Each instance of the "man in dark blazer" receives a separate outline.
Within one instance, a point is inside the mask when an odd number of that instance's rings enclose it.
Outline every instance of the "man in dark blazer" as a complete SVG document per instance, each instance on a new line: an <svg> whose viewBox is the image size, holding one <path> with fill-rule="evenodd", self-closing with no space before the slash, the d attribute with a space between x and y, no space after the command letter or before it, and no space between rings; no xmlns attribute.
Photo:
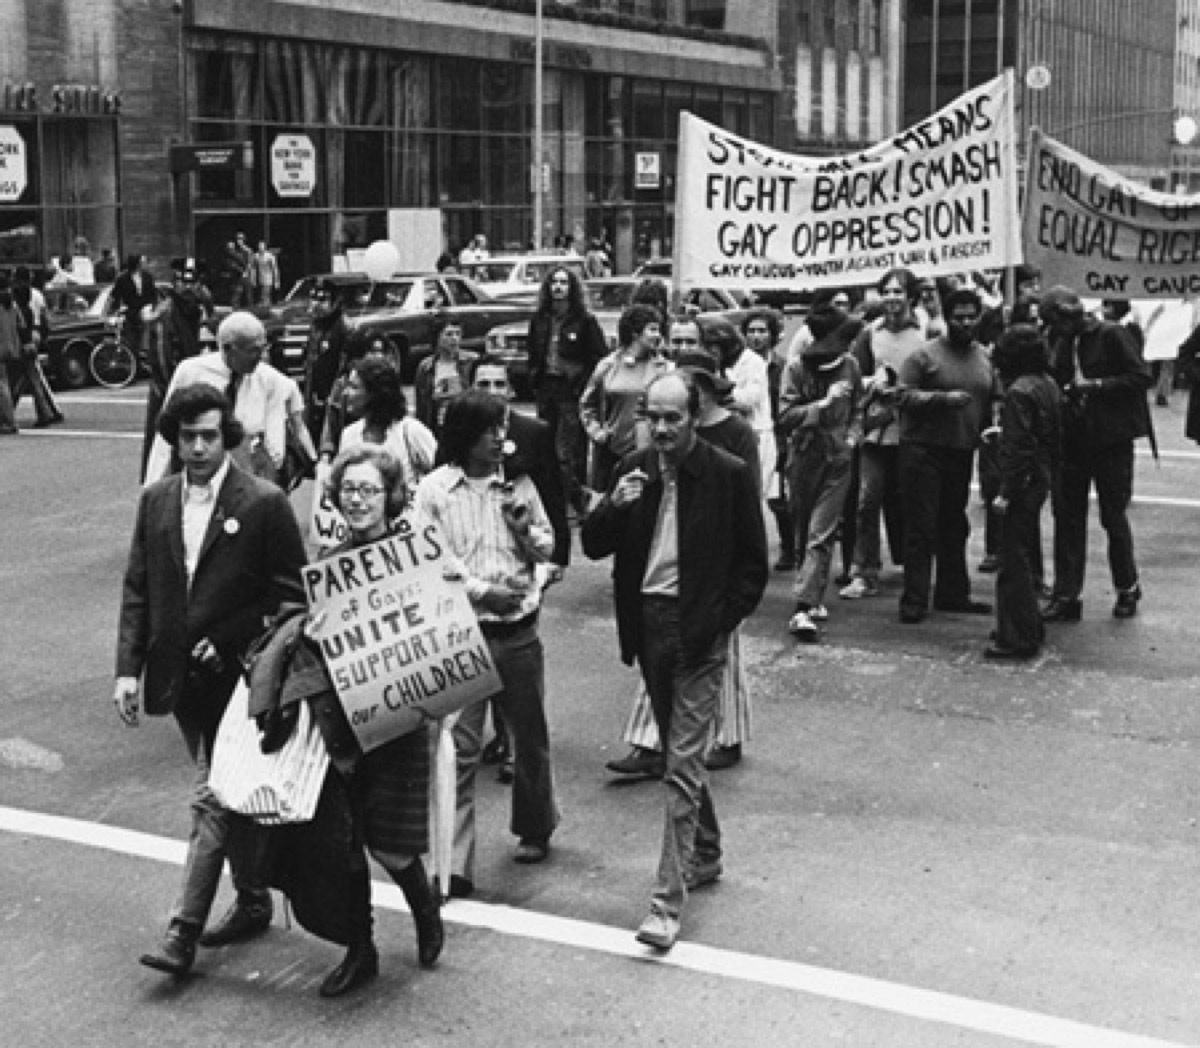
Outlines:
<svg viewBox="0 0 1200 1048"><path fill-rule="evenodd" d="M207 787L213 745L220 720L241 674L241 658L282 601L304 601L299 575L306 555L291 504L278 488L238 470L228 455L243 435L227 397L212 385L198 384L171 395L158 426L183 463L183 471L147 487L142 494L124 582L120 616L114 700L122 720L132 727L138 723L139 697L147 715L174 715L196 768L193 821L182 892L159 949L140 958L143 964L178 976L192 967L197 945L221 945L250 937L269 926L272 906L266 883L266 833L249 819L224 810ZM238 898L224 921L201 938L228 851Z"/></svg>
<svg viewBox="0 0 1200 1048"><path fill-rule="evenodd" d="M721 876L721 840L704 762L727 659L729 633L758 606L767 582L767 547L756 476L742 461L696 436L701 399L693 377L677 370L654 379L646 390L645 418L651 429L652 446L625 457L608 493L583 523L583 551L593 559L616 555L612 577L622 661L639 664L666 753L666 818L662 851L649 915L636 934L639 941L665 951L675 944L688 892Z"/></svg>

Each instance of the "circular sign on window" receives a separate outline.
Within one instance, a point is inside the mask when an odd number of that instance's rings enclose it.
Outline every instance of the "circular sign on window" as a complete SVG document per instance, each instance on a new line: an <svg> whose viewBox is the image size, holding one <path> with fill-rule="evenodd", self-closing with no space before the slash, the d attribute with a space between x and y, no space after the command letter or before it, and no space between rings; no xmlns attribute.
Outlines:
<svg viewBox="0 0 1200 1048"><path fill-rule="evenodd" d="M13 203L18 201L27 187L27 154L25 142L19 131L11 125L0 125L0 203Z"/></svg>
<svg viewBox="0 0 1200 1048"><path fill-rule="evenodd" d="M272 185L279 196L288 198L309 197L313 194L316 184L316 165L315 150L309 137L301 134L277 135L270 149L270 165Z"/></svg>

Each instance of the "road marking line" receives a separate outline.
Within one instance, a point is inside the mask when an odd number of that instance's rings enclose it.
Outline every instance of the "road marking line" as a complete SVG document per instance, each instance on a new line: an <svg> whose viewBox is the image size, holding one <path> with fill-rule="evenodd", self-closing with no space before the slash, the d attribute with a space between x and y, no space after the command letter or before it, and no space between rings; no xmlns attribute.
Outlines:
<svg viewBox="0 0 1200 1048"><path fill-rule="evenodd" d="M98 405L102 406L123 405L144 407L146 402L145 396L139 397L119 396L75 395L60 395L56 398L63 404L72 405Z"/></svg>
<svg viewBox="0 0 1200 1048"><path fill-rule="evenodd" d="M682 942L666 955L635 944L632 931L500 905L456 900L442 912L446 920L461 925L742 981L844 1002L876 1010L998 1036L1048 1048L1187 1048L1181 1043L1111 1030L1021 1009L794 962ZM0 830L48 838L181 866L186 858L186 843L131 830L0 806ZM397 886L372 882L373 903L387 909L408 912Z"/></svg>
<svg viewBox="0 0 1200 1048"><path fill-rule="evenodd" d="M123 440L143 440L143 433L112 431L80 431L55 428L33 429L27 428L21 430L22 436L82 438L92 439L99 438L107 438Z"/></svg>

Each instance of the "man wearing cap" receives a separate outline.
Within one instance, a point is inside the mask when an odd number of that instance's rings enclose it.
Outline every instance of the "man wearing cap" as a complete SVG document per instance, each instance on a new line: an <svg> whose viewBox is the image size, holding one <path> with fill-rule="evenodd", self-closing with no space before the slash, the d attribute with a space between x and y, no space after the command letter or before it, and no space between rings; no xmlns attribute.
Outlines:
<svg viewBox="0 0 1200 1048"><path fill-rule="evenodd" d="M323 430L325 417L334 384L346 369L347 361L346 351L350 335L344 316L344 303L332 282L323 279L314 288L310 298L311 325L305 352L305 381L306 417L310 433L318 440Z"/></svg>
<svg viewBox="0 0 1200 1048"><path fill-rule="evenodd" d="M730 633L758 606L768 578L767 547L759 494L751 467L697 437L701 401L697 381L685 371L675 371L653 379L646 390L644 416L651 430L651 447L630 454L618 467L609 492L582 524L583 549L592 560L614 555L614 593L621 657L626 664L638 662L666 748L666 806L662 850L649 914L637 932L638 942L666 951L675 944L690 886L713 881L721 872L721 835L709 790L704 759L726 662Z"/></svg>
<svg viewBox="0 0 1200 1048"><path fill-rule="evenodd" d="M1040 314L1051 335L1051 372L1062 393L1062 463L1057 495L1053 500L1055 577L1052 597L1041 613L1046 622L1075 622L1081 618L1087 542L1087 518L1090 487L1095 484L1101 524L1108 536L1108 563L1117 598L1112 611L1115 618L1133 618L1142 595L1127 509L1133 493L1134 441L1150 433L1146 393L1152 383L1150 371L1129 328L1086 314L1078 295L1064 287L1054 287L1041 298Z"/></svg>
<svg viewBox="0 0 1200 1048"><path fill-rule="evenodd" d="M226 316L217 332L219 352L202 354L179 363L169 387L167 397L179 389L204 382L223 391L234 406L234 414L245 430L245 439L232 455L241 469L277 483L289 440L294 439L314 463L318 457L304 422L303 401L295 382L261 360L267 340L261 321L250 312L238 311ZM144 481L147 486L173 471L171 449L160 434L155 438Z"/></svg>

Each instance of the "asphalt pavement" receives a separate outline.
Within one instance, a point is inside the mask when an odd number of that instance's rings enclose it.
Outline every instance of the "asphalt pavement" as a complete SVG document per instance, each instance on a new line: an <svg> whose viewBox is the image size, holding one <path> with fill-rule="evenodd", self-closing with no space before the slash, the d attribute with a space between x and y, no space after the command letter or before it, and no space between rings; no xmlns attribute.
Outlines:
<svg viewBox="0 0 1200 1048"><path fill-rule="evenodd" d="M172 723L158 720L125 730L110 705L119 584L133 521L144 389L66 395L66 425L0 440L0 605L4 610L0 700L0 1042L26 1048L127 1045L417 1045L940 1046L1200 1044L1199 845L1200 634L1196 629L1200 453L1182 437L1184 396L1154 413L1162 456L1138 455L1133 521L1146 596L1137 619L1118 622L1094 513L1083 622L1053 627L1045 654L1029 666L991 666L982 659L989 619L937 613L918 627L897 624L898 573L886 573L880 598L831 604L821 644L798 646L786 632L790 580L778 574L745 635L755 723L743 763L713 778L727 848L725 877L693 896L680 945L665 958L635 944L632 933L644 915L661 834L661 786L612 780L603 762L626 751L620 737L636 677L618 663L607 566L576 559L564 583L549 592L544 619L551 729L563 821L546 865L516 866L507 829L508 792L486 768L481 777L479 892L447 906L448 945L437 971L418 969L410 921L396 892L376 879L382 976L362 993L329 1003L315 993L340 951L302 932L280 911L269 934L247 945L202 953L193 977L176 983L136 963L160 933L176 889L187 826L188 762ZM987 599L992 579L974 575L976 595ZM971 536L972 564L982 553L979 527Z"/></svg>

